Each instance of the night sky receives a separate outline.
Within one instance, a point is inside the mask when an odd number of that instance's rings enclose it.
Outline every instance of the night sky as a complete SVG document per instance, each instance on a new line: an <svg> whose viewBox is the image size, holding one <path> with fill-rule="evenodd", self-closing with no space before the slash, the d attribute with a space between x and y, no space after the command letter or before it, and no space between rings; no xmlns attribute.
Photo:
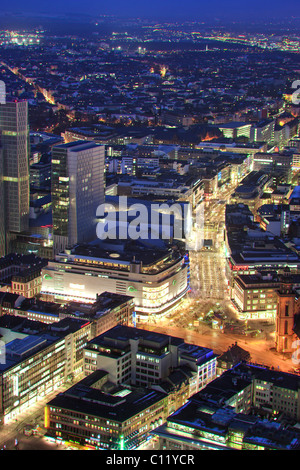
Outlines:
<svg viewBox="0 0 300 470"><path fill-rule="evenodd" d="M207 18L246 19L264 19L277 18L300 17L299 0L253 0L249 1L241 0L205 0L113 0L109 2L106 0L77 0L53 0L49 1L33 0L1 0L1 12L10 12L47 13L51 14L71 12L76 13L97 14L103 14L119 16L138 17L155 17L164 19L169 18L180 19L192 19L199 20Z"/></svg>

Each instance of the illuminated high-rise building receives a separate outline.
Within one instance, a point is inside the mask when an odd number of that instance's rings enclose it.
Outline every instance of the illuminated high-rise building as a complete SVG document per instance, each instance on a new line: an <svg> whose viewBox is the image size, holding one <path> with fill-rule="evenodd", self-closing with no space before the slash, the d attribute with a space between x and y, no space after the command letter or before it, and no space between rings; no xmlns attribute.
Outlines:
<svg viewBox="0 0 300 470"><path fill-rule="evenodd" d="M0 164L0 173L1 177L0 190L4 196L0 198L4 203L1 209L5 224L6 240L6 247L0 251L9 251L9 244L14 235L29 229L29 138L28 115L28 104L26 100L20 100L14 99L0 105L0 125L2 152L2 156Z"/></svg>
<svg viewBox="0 0 300 470"><path fill-rule="evenodd" d="M64 251L65 247L72 246L78 242L83 243L88 242L96 238L96 211L98 206L104 203L105 192L104 173L104 168L105 154L104 147L93 142L81 141L54 146L52 152L51 182L53 224L53 232L54 254Z"/></svg>

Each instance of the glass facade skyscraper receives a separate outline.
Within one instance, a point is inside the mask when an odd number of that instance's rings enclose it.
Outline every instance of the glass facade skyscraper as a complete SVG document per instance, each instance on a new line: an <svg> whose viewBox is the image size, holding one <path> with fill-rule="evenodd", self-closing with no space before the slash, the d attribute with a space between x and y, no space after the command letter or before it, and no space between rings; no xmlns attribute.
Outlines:
<svg viewBox="0 0 300 470"><path fill-rule="evenodd" d="M4 200L4 192L3 171L3 149L0 145L0 257L5 256L6 252L6 242L5 221Z"/></svg>
<svg viewBox="0 0 300 470"><path fill-rule="evenodd" d="M96 238L96 211L98 206L104 202L105 189L104 176L104 167L105 155L104 146L87 141L78 141L53 147L52 154L51 180L54 254L64 250L66 246L71 246L79 242L88 242Z"/></svg>
<svg viewBox="0 0 300 470"><path fill-rule="evenodd" d="M30 195L29 184L29 138L28 115L28 104L26 100L20 100L14 99L0 105L0 123L2 154L0 165L1 182L0 193L1 200L3 204L2 210L4 219L6 236L6 251L9 250L9 241L14 233L19 233L28 229L29 223L29 199Z"/></svg>

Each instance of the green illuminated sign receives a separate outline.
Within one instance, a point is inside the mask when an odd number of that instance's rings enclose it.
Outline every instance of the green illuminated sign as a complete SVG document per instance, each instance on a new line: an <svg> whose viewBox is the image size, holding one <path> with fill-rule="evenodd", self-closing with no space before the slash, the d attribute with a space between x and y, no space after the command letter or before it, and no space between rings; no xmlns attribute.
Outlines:
<svg viewBox="0 0 300 470"><path fill-rule="evenodd" d="M133 286L129 286L128 289L129 292L135 292L138 290Z"/></svg>

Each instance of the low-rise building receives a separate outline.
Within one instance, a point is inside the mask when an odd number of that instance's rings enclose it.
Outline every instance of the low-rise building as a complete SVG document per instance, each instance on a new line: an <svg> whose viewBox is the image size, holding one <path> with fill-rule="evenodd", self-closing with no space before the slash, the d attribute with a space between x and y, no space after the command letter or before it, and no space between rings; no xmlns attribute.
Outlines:
<svg viewBox="0 0 300 470"><path fill-rule="evenodd" d="M276 237L271 233L263 230L254 222L254 217L248 206L240 204L226 205L225 222L226 226L225 233L226 259L226 275L228 283L228 287L231 299L233 298L233 291L235 279L239 274L248 275L255 275L259 272L273 271L279 274L283 274L287 268L291 274L297 274L300 267L300 259L297 253L288 247L280 238ZM235 301L237 301L238 296L236 291Z"/></svg>
<svg viewBox="0 0 300 470"><path fill-rule="evenodd" d="M252 125L251 123L243 122L229 122L231 123L219 124L218 127L219 129L223 134L225 138L235 139L239 137L245 137L249 139L250 139L250 136Z"/></svg>
<svg viewBox="0 0 300 470"><path fill-rule="evenodd" d="M126 383L138 386L158 385L162 380L167 380L171 372L183 366L187 367L193 372L189 379L190 395L201 389L216 377L216 356L211 349L185 343L183 339L132 327L119 325L95 338L86 345L84 353L85 359L85 373L89 374L98 369L106 369L109 373L109 378L112 382L122 384Z"/></svg>
<svg viewBox="0 0 300 470"><path fill-rule="evenodd" d="M16 275L12 276L11 285L11 291L16 294L24 296L26 298L31 298L37 296L41 292L42 282L41 269L37 269L31 268Z"/></svg>
<svg viewBox="0 0 300 470"><path fill-rule="evenodd" d="M216 355L210 349L184 343L182 339L140 329L119 325L90 341L85 348L85 368L86 378L48 403L45 410L45 424L47 435L55 439L61 439L97 449L116 450L128 450L137 448L148 439L152 430L166 421L167 416L185 404L188 398L216 377Z"/></svg>
<svg viewBox="0 0 300 470"><path fill-rule="evenodd" d="M24 297L17 294L15 294L8 292L1 292L0 290L0 315L3 315L8 314L13 315L14 313L15 308L16 308L23 303Z"/></svg>
<svg viewBox="0 0 300 470"><path fill-rule="evenodd" d="M152 434L159 437L159 450L199 450L203 449L218 450L292 450L300 448L300 437L297 423L300 419L299 396L299 376L245 363L240 363L227 371L189 399L187 403L168 417L167 422L155 429ZM280 422L280 417L284 417L289 420L290 424Z"/></svg>
<svg viewBox="0 0 300 470"><path fill-rule="evenodd" d="M45 406L45 427L47 431L47 437L76 443L86 447L101 450L132 450L137 448L148 440L150 431L166 420L167 412L167 395L159 391L141 387L137 388L115 385L109 381L109 375L106 371L98 370L65 392L58 395Z"/></svg>
<svg viewBox="0 0 300 470"><path fill-rule="evenodd" d="M277 172L282 172L288 177L290 176L291 168L292 168L293 156L292 152L283 152L265 153L261 152L254 155L252 162L252 167L253 171Z"/></svg>
<svg viewBox="0 0 300 470"><path fill-rule="evenodd" d="M283 193L274 191L270 196L270 204L264 204L257 210L256 220L260 225L262 229L271 233L275 236L285 236L289 233L290 216L289 205L280 203L285 199Z"/></svg>
<svg viewBox="0 0 300 470"><path fill-rule="evenodd" d="M296 423L300 421L300 414L299 397L300 389L299 376L295 374L282 372L271 368L245 363L239 363L231 369L225 372L206 387L204 390L200 391L201 397L205 397L217 402L224 396L226 405L232 406L236 412L244 412L248 413L252 411L259 412L270 417L278 417L284 415Z"/></svg>
<svg viewBox="0 0 300 470"><path fill-rule="evenodd" d="M255 274L240 274L235 277L233 290L232 293L232 304L238 312L239 319L244 320L269 320L274 322L277 309L277 298L276 289L278 289L280 285L280 280L276 272L263 273L259 272Z"/></svg>
<svg viewBox="0 0 300 470"><path fill-rule="evenodd" d="M184 254L172 248L166 248L139 246L136 240L132 243L117 244L115 251L112 247L106 249L90 245L77 245L72 249L60 254L43 269L42 274L43 278L42 293L47 300L76 301L94 303L99 293L108 292L132 296L134 300L137 316L146 318L150 315L158 316L165 313L179 303L181 299L189 290L188 279L189 264Z"/></svg>
<svg viewBox="0 0 300 470"><path fill-rule="evenodd" d="M259 206L261 202L260 198L268 182L269 182L270 176L261 170L259 171L252 171L244 178L231 196L231 203L236 204L247 204L250 210L255 213Z"/></svg>
<svg viewBox="0 0 300 470"><path fill-rule="evenodd" d="M151 434L159 438L159 450L172 452L181 451L219 450L299 450L300 446L299 433L291 426L287 427L279 423L261 419L257 416L237 413L230 407L214 404L195 395L186 406L169 416L166 423L153 430Z"/></svg>
<svg viewBox="0 0 300 470"><path fill-rule="evenodd" d="M264 119L254 124L251 128L250 137L250 141L253 142L270 142L274 140L275 120L269 119Z"/></svg>
<svg viewBox="0 0 300 470"><path fill-rule="evenodd" d="M230 369L239 363L243 361L248 362L250 361L251 357L250 353L239 346L237 342L233 343L228 349L217 358L217 375L220 376L224 372L229 369Z"/></svg>
<svg viewBox="0 0 300 470"><path fill-rule="evenodd" d="M0 290L5 290L20 295L27 298L32 297L40 293L42 284L41 269L47 265L47 260L36 256L32 254L24 255L12 253L0 258Z"/></svg>
<svg viewBox="0 0 300 470"><path fill-rule="evenodd" d="M4 424L48 394L54 391L67 380L71 380L75 376L79 376L83 369L83 348L91 337L91 324L81 320L68 318L52 325L48 325L14 316L5 315L0 318L0 333L5 357L1 357L0 370L0 423Z"/></svg>
<svg viewBox="0 0 300 470"><path fill-rule="evenodd" d="M36 298L29 299L19 298L16 294L0 293L0 304L3 296L3 310L10 314L37 321L50 324L61 320L65 318L76 318L91 322L92 326L92 338L119 324L129 325L133 322L134 304L131 296L122 295L105 292L99 295L94 303L74 302L70 301L65 304L44 301ZM14 301L13 305L9 304L9 312L4 308L10 296L13 296Z"/></svg>
<svg viewBox="0 0 300 470"><path fill-rule="evenodd" d="M11 313L13 315L31 320L40 322L50 324L61 321L60 312L60 305L56 303L43 301L39 299L35 298L29 299L23 299L22 303L18 307L14 309Z"/></svg>
<svg viewBox="0 0 300 470"><path fill-rule="evenodd" d="M132 324L134 311L135 308L133 298L130 296L104 292L98 296L96 301L92 304L85 304L78 302L70 302L61 307L59 315L61 319L69 317L75 318L79 318L83 320L90 321L92 325L92 338L98 336L119 324L122 325L128 325Z"/></svg>

